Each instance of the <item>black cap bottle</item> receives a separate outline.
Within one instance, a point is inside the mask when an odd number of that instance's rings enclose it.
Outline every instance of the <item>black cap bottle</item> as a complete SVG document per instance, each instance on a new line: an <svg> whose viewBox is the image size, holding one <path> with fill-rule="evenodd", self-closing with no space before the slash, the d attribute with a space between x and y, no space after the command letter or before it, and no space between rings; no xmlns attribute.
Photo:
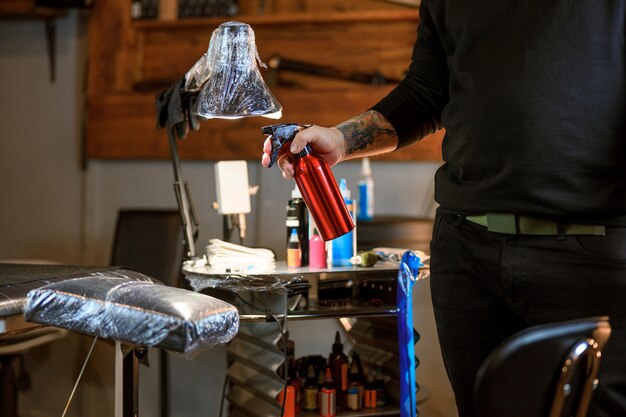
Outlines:
<svg viewBox="0 0 626 417"><path fill-rule="evenodd" d="M346 397L348 385L348 358L344 353L339 331L337 331L335 337L335 341L332 346L332 351L329 357L329 365L333 381L334 381L337 393L337 408L340 412L346 409Z"/></svg>

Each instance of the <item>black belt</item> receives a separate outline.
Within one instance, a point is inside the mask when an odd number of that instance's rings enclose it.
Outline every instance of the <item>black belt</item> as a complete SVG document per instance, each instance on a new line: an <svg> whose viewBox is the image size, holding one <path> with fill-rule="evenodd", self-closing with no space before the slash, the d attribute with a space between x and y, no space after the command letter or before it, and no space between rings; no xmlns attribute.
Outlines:
<svg viewBox="0 0 626 417"><path fill-rule="evenodd" d="M488 213L483 215L465 216L468 221L487 227L488 231L499 233L514 234L537 235L588 235L603 236L607 233L605 226L595 225L575 224L561 223L546 219L528 216L498 213Z"/></svg>

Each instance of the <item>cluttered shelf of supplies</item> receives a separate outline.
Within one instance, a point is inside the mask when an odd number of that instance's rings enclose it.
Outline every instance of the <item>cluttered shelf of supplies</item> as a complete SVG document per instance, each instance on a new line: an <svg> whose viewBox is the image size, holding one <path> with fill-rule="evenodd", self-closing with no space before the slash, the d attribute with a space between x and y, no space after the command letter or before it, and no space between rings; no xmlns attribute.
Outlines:
<svg viewBox="0 0 626 417"><path fill-rule="evenodd" d="M241 321L238 336L228 345L230 387L225 398L229 401L230 416L266 417L279 415L318 416L325 411L313 408L322 406L324 379L323 370L333 362L317 355L294 359L294 347L287 330L287 321L336 318L351 345L352 362L358 358L362 382L372 386L375 375L378 386L378 400L370 395L368 404L364 395L353 397L353 390L336 391L338 415L347 417L400 415L402 367L403 341L400 318L403 302L398 292L399 262L378 262L372 267L354 266L334 266L326 268L289 267L279 261L271 271L250 275L233 273L207 266L184 265L183 271L191 288L224 300L239 308ZM291 407L285 397L285 381L299 379L294 388L301 391L299 403L294 400L294 413L284 411L282 406ZM312 404L306 405L307 384L311 390L313 375L304 376L312 362L315 366L316 394ZM343 352L342 341L338 330L332 352ZM416 404L426 400L426 395L417 388ZM292 374L285 378L284 362L290 363L287 368L301 377L297 378ZM425 278L429 273L424 265L415 279ZM411 325L411 342L417 342L419 336ZM420 362L414 357L414 367ZM411 304L410 290L407 303ZM367 369L371 377L366 379Z"/></svg>
<svg viewBox="0 0 626 417"><path fill-rule="evenodd" d="M186 266L183 271L192 288L231 302L239 308L241 321L266 321L268 312L281 318L286 310L289 320L304 319L378 316L393 316L397 314L396 301L396 285L398 264L384 263L372 267L338 266L317 269L307 267L289 268L280 260L271 272L249 275L243 275L215 270L209 266ZM254 302L262 303L254 306Z"/></svg>
<svg viewBox="0 0 626 417"><path fill-rule="evenodd" d="M235 20L250 24L254 30L260 59L269 66L262 74L271 90L283 107L282 120L323 125L335 125L369 108L392 89L403 76L409 64L419 16L416 8L372 0L322 0L314 2L296 2L287 0L238 2L239 10L235 15L182 18L175 11L170 18L130 18L131 0L110 0L96 3L90 12L89 39L88 115L84 156L94 159L168 159L169 150L165 131L155 129L154 117L155 95L185 74L204 53L212 32L222 21ZM246 118L237 120L210 120L179 145L181 158L194 160L257 159L262 142L261 127L269 122L261 118ZM417 145L380 157L386 160L441 160L440 148L443 132L439 131Z"/></svg>

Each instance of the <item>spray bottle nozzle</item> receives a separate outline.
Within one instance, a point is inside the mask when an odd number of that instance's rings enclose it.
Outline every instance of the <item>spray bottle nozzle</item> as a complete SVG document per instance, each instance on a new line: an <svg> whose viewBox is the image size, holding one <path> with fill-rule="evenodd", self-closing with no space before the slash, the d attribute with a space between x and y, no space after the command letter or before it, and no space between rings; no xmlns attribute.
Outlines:
<svg viewBox="0 0 626 417"><path fill-rule="evenodd" d="M301 128L306 128L310 126L292 123L285 123L283 124L275 124L262 127L262 133L265 134L271 135L270 139L272 147L268 168L271 168L277 160L280 150L291 140L293 140L295 136Z"/></svg>

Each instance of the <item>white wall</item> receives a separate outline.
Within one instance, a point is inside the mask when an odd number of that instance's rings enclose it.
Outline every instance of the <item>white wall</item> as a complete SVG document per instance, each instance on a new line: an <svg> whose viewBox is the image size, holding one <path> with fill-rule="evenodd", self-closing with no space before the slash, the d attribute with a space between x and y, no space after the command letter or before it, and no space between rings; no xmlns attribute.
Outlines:
<svg viewBox="0 0 626 417"><path fill-rule="evenodd" d="M70 262L79 259L81 240L81 219L82 177L79 165L79 131L81 114L77 111L81 75L77 55L82 39L79 35L79 27L75 20L64 19L58 26L57 51L57 82L50 83L44 24L40 22L3 22L0 26L0 122L0 156L2 163L0 182L2 197L0 224L0 258L32 257Z"/></svg>
<svg viewBox="0 0 626 417"><path fill-rule="evenodd" d="M89 161L85 170L80 167L81 127L86 41L84 23L77 13L57 20L57 80L50 83L43 22L3 22L0 26L0 165L0 189L2 193L0 208L0 259L43 259L74 264L108 264L117 210L122 207L174 208L176 204L173 192L171 163L164 161ZM66 340L35 351L27 358L34 375L35 393L22 395L23 417L61 414L58 409L72 385L74 372L80 365L90 341L84 337L74 335ZM376 182L376 213L432 217L434 210L432 179L437 163L393 163L374 160L372 166ZM172 400L173 416L207 415L207 406L212 407L211 416L217 411L225 361L223 348L217 348L190 361L174 357ZM248 217L247 245L267 247L275 251L279 259L284 259L284 211L293 183L284 181L276 169L267 170L257 161L248 161L250 182L261 186L259 194L252 199L253 211ZM442 366L434 330L427 283L418 283L415 294L415 324L422 337L416 348L422 362L418 371L418 381L429 390L431 399L421 407L424 415L448 417L454 414L451 396ZM201 225L198 247L201 251L208 239L222 236L221 218L211 207L215 194L213 162L183 162L184 176L191 184ZM73 406L75 415L96 416L111 410L112 352L110 346L101 345L90 375L86 375L82 396ZM56 380L48 360L59 355L58 350L76 352L67 363L68 376L53 390L46 384L44 396L39 390L46 381ZM337 178L345 177L355 196L359 162L349 162L333 168ZM156 415L154 399L148 396L142 405L143 415ZM99 401L99 408L90 407L93 401ZM319 352L325 354L329 347L324 345ZM50 409L41 411L41 403ZM147 386L154 385L154 381L146 381Z"/></svg>

